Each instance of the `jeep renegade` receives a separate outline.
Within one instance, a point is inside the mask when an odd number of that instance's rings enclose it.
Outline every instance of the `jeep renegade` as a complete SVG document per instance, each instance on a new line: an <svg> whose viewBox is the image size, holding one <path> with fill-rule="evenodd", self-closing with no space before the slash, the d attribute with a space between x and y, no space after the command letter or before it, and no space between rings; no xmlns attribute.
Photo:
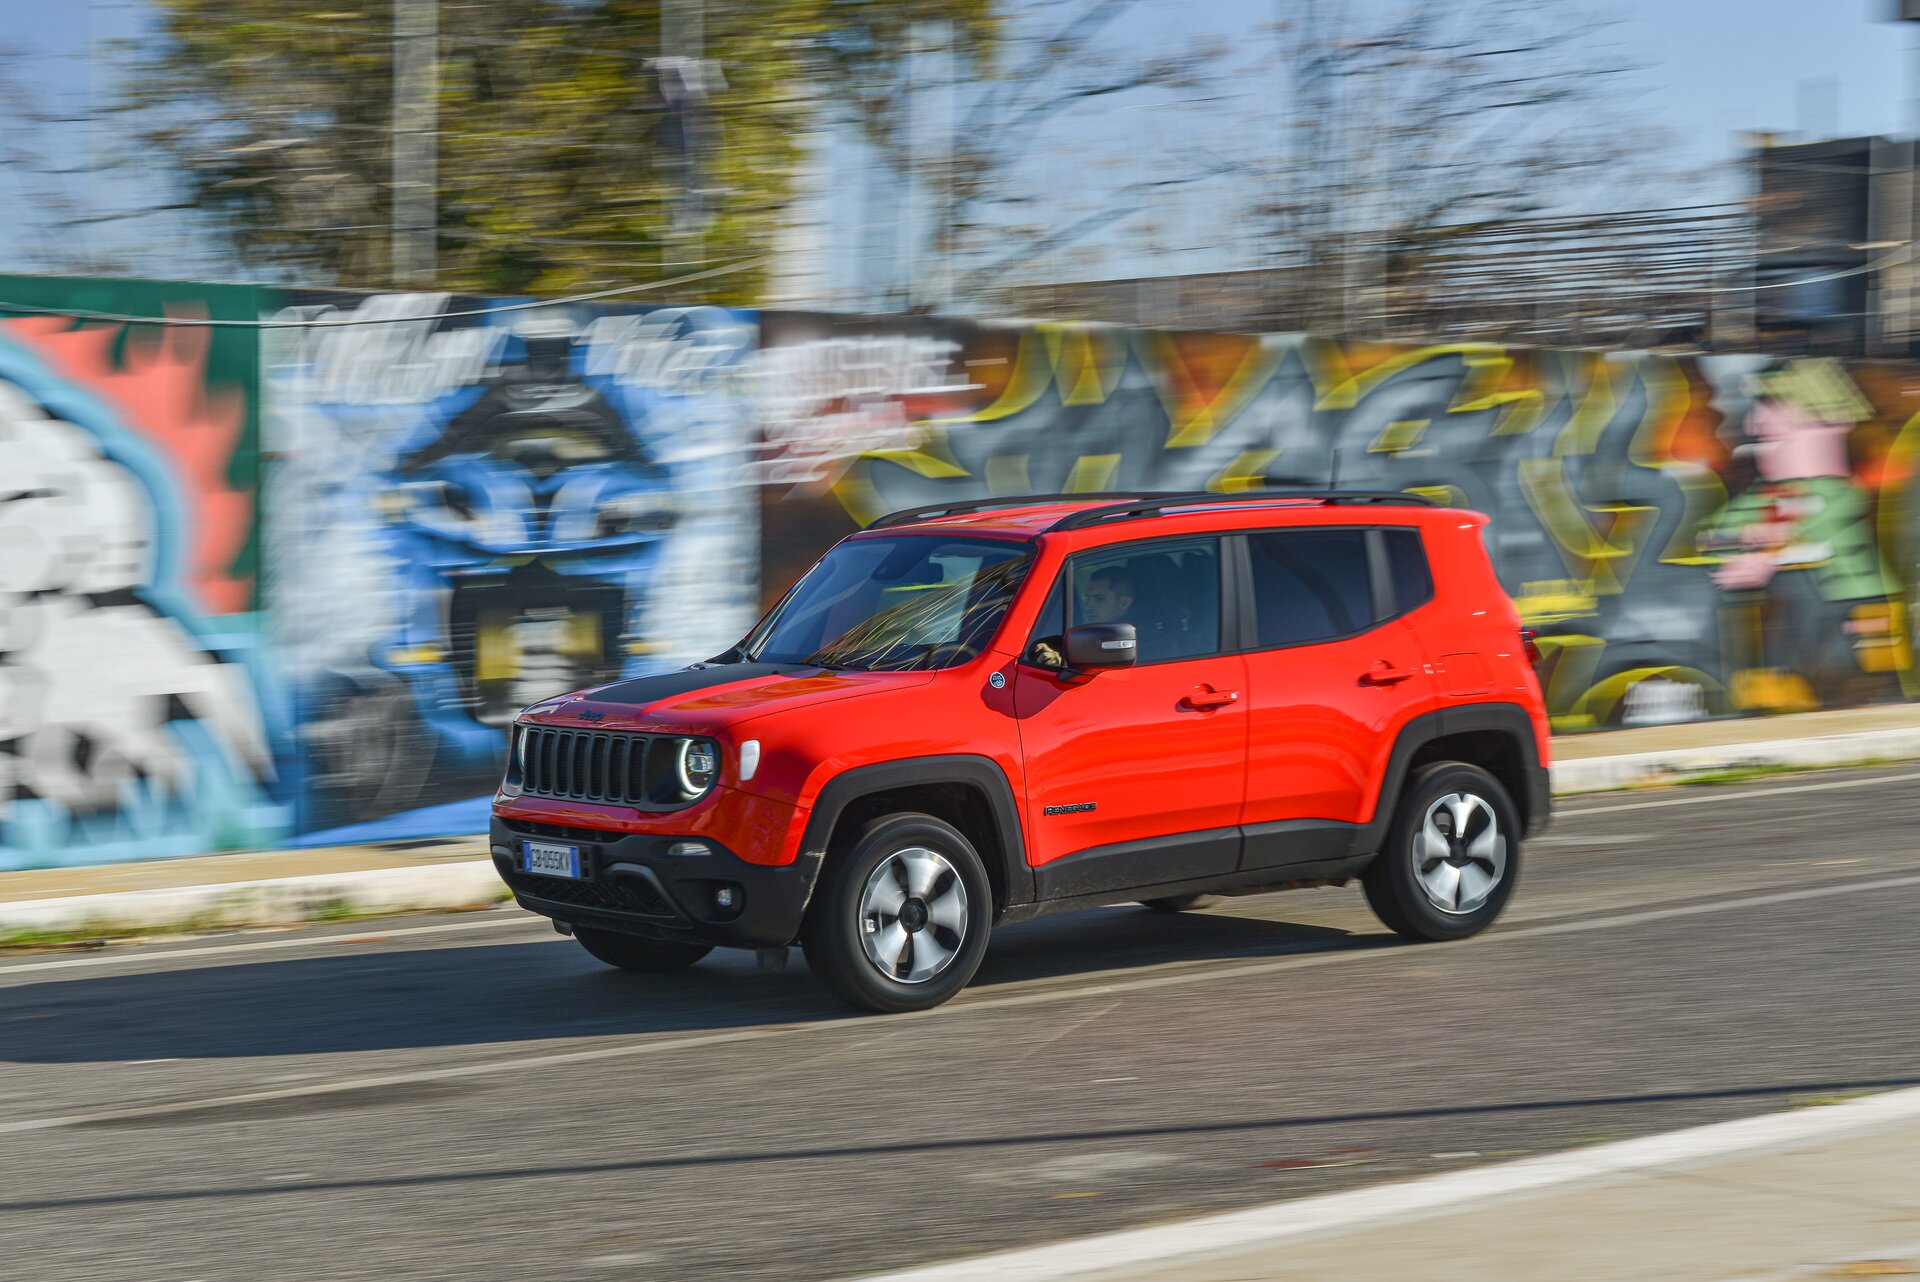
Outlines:
<svg viewBox="0 0 1920 1282"><path fill-rule="evenodd" d="M1077 495L963 502L893 513L830 549L735 648L682 671L608 684L535 704L516 717L491 829L491 855L516 898L607 964L645 972L685 968L717 945L782 949L798 941L817 976L851 1004L885 1012L933 1007L966 986L982 960L992 926L1063 909L1132 901L1174 912L1227 896L1358 880L1385 925L1412 940L1456 940L1484 930L1514 893L1522 841L1548 820L1548 731L1529 638L1492 571L1480 537L1488 518L1397 493L1257 491L1237 494Z"/></svg>

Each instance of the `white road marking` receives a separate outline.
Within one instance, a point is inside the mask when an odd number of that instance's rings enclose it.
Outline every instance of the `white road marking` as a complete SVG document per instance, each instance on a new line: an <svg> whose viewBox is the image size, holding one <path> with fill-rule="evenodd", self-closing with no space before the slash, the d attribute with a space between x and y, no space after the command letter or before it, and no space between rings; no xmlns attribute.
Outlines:
<svg viewBox="0 0 1920 1282"><path fill-rule="evenodd" d="M1142 1270L1183 1260L1263 1249L1292 1240L1361 1228L1371 1232L1393 1224L1431 1218L1453 1209L1546 1194L1571 1185L1719 1159L1737 1154L1802 1147L1846 1134L1920 1118L1920 1088L1909 1088L1829 1106L1780 1112L1412 1180L1287 1201L1156 1227L1122 1231L874 1277L869 1282L1036 1282Z"/></svg>
<svg viewBox="0 0 1920 1282"><path fill-rule="evenodd" d="M342 1078L308 1085L259 1090L131 1108L0 1121L0 1136L65 1128L89 1123L154 1117L264 1101L329 1095L396 1085L524 1073L538 1068L649 1056L681 1050L857 1028L871 1031L875 1023L870 1015L854 1015L805 1023L774 1025L436 1067L378 1075ZM1092 997L1101 997L1395 957L1432 956L1431 950L1381 947L1287 955L1236 965L1192 967L1128 979L1038 989L1001 996L962 997L945 1007L888 1016L889 1026L922 1019L948 1019ZM1495 931L1479 939L1476 948L1541 937L1621 928L1661 920L1744 910L1778 904L1799 904L1813 899L1920 886L1920 874L1703 902L1667 908Z"/></svg>
<svg viewBox="0 0 1920 1282"><path fill-rule="evenodd" d="M1654 808L1707 804L1718 802L1740 802L1752 798L1820 791L1846 789L1920 780L1920 773L1905 773L1897 775L1884 775L1867 778L1761 788L1703 792L1702 795L1572 809L1554 808L1553 819L1559 819L1598 814L1608 814Z"/></svg>
<svg viewBox="0 0 1920 1282"><path fill-rule="evenodd" d="M80 968L93 968L113 964L129 964L318 946L369 937L366 930L335 935L306 934L270 940L170 949L156 947L151 951L93 954L83 957L36 961L0 967L0 981L11 975ZM507 916L429 926L379 930L379 942L418 936L469 932L516 926L547 926L546 919L522 912Z"/></svg>

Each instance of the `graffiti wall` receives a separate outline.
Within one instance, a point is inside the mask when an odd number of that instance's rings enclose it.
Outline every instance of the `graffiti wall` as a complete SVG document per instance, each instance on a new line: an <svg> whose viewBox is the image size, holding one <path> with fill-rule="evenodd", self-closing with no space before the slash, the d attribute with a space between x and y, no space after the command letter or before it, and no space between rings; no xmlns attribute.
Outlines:
<svg viewBox="0 0 1920 1282"><path fill-rule="evenodd" d="M1827 360L1382 345L1329 339L608 304L555 306L437 294L348 294L139 282L0 277L0 383L0 869L480 831L513 713L550 693L695 662L724 648L830 543L890 509L980 495L1310 485L1407 490L1490 513L1489 547L1502 582L1541 637L1549 709L1563 731L1920 698L1909 623L1920 604L1920 369ZM31 313L35 306L232 324L171 326Z"/></svg>
<svg viewBox="0 0 1920 1282"><path fill-rule="evenodd" d="M316 843L482 830L510 719L525 704L574 688L683 665L721 651L752 624L758 592L756 502L735 479L750 429L732 375L756 344L754 317L714 307L546 307L434 294L303 295L289 297L273 318L300 325L267 331L267 599L273 652L290 688L301 841Z"/></svg>
<svg viewBox="0 0 1920 1282"><path fill-rule="evenodd" d="M1321 339L1051 326L1015 327L767 315L755 384L765 431L751 475L762 484L766 590L777 593L822 545L889 509L977 495L1138 489L1235 489L1298 484L1405 490L1490 513L1489 547L1502 582L1542 638L1543 677L1556 727L1570 730L1903 699L1917 692L1908 623L1920 546L1912 500L1920 371L1757 357L1530 351L1481 345L1411 348Z"/></svg>
<svg viewBox="0 0 1920 1282"><path fill-rule="evenodd" d="M248 332L108 324L18 314L0 319L0 870L158 857L271 844L288 830L292 813L274 755L278 724L256 611L257 351ZM251 289L88 281L84 302L66 282L0 277L0 299L31 306L41 302L146 316L252 318L256 307Z"/></svg>

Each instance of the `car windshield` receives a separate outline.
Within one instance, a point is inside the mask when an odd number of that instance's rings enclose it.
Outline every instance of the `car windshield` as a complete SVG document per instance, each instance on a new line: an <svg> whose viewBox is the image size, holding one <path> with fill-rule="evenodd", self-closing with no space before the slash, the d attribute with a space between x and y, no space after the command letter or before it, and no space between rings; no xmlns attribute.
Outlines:
<svg viewBox="0 0 1920 1282"><path fill-rule="evenodd" d="M814 664L834 668L882 671L924 670L947 667L973 659L993 636L1033 558L1030 545L997 540L907 536L848 540L828 552L740 647L740 655L749 661Z"/></svg>

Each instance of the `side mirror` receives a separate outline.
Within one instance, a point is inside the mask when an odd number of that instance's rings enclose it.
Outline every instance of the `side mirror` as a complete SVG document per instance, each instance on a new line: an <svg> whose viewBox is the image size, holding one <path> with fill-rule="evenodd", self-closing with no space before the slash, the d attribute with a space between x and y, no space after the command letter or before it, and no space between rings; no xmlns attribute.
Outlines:
<svg viewBox="0 0 1920 1282"><path fill-rule="evenodd" d="M1133 666L1137 656L1137 639L1134 625L1126 623L1098 623L1068 628L1064 637L1066 665L1072 669L1094 669Z"/></svg>

